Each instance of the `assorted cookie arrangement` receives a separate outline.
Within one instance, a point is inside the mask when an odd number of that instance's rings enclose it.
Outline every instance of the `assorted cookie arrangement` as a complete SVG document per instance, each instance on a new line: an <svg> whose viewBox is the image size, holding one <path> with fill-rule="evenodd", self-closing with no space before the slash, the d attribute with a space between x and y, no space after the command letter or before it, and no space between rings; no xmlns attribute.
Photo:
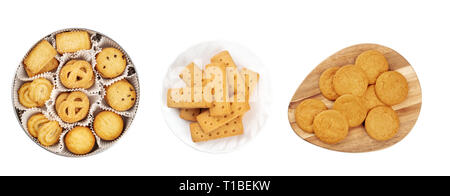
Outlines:
<svg viewBox="0 0 450 196"><path fill-rule="evenodd" d="M130 59L120 46L109 38L97 32L84 29L65 29L48 35L36 44L27 54L17 70L13 89L14 105L18 117L24 129L35 142L50 151L60 155L71 156L92 154L102 151L110 146L121 137L131 124L137 109L139 93L139 85L137 75Z"/></svg>
<svg viewBox="0 0 450 196"><path fill-rule="evenodd" d="M308 98L301 101L295 108L295 122L304 132L314 134L321 141L327 144L337 144L342 141L347 137L350 128L357 127L363 125L368 136L376 141L387 141L394 137L397 133L400 127L400 122L397 112L392 109L392 107L403 102L407 98L409 89L407 80L402 74L396 71L390 71L388 62L383 54L376 50L368 50L359 54L353 64L331 67L323 71L318 79L318 83L321 94L327 99L332 102L332 108L328 108L325 103L318 99Z"/></svg>
<svg viewBox="0 0 450 196"><path fill-rule="evenodd" d="M189 127L191 138L194 143L203 142L228 137L240 135L244 133L244 127L242 119L246 112L250 110L249 100L259 80L259 75L258 73L244 67L238 69L232 57L228 51L224 50L212 56L208 64L204 65L198 65L193 62L183 68L179 76L185 86L181 88L169 88L167 91L167 107L178 109L180 118L190 122Z"/></svg>

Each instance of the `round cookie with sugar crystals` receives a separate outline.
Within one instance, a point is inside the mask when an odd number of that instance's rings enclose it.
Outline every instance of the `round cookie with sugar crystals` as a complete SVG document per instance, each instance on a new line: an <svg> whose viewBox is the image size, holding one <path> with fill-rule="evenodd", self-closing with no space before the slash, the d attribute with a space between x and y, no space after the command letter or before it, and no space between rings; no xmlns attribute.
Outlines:
<svg viewBox="0 0 450 196"><path fill-rule="evenodd" d="M349 130L348 122L344 115L340 112L336 110L325 110L316 115L314 119L313 125L315 136L320 140L325 143L330 144L336 144L340 142L346 138L348 134L348 128Z"/></svg>
<svg viewBox="0 0 450 196"><path fill-rule="evenodd" d="M111 48L103 48L101 52L96 55L96 61L97 63L95 67L102 77L107 78L113 78L118 76L122 74L124 71L126 67L126 58L124 54L119 50L115 48L109 47Z"/></svg>
<svg viewBox="0 0 450 196"><path fill-rule="evenodd" d="M362 69L356 66L352 65L346 65L341 67L341 68L337 70L333 78L333 87L335 91L338 95L351 94L358 96L362 96L366 90L368 85L368 81L367 77Z"/></svg>
<svg viewBox="0 0 450 196"><path fill-rule="evenodd" d="M131 84L125 79L118 81L107 87L106 88L106 94L105 99L108 104L109 105L114 109L118 111L125 111L129 109L134 106L136 99L136 92L132 84Z"/></svg>
<svg viewBox="0 0 450 196"><path fill-rule="evenodd" d="M407 97L409 88L408 89L408 84L406 79L403 75L398 72L394 71L388 71L380 75L377 80L375 86L375 91L378 98L384 103L391 106L398 104L404 101Z"/></svg>
<svg viewBox="0 0 450 196"><path fill-rule="evenodd" d="M361 125L364 120L366 116L367 112L367 110L362 101L360 97L351 94L348 94L341 96L337 99L336 100L333 106L333 109L339 111L345 116L348 121L349 128L350 127L355 127Z"/></svg>
<svg viewBox="0 0 450 196"><path fill-rule="evenodd" d="M326 69L321 75L319 79L319 88L323 96L329 100L336 100L339 96L334 89L333 84L333 78L336 72L340 67L333 67Z"/></svg>
<svg viewBox="0 0 450 196"><path fill-rule="evenodd" d="M385 141L390 139L396 135L399 129L400 124L398 116L396 112L391 108L387 106L379 106L372 109L368 114L365 123L365 127L366 131L370 137L376 140L381 141Z"/></svg>
<svg viewBox="0 0 450 196"><path fill-rule="evenodd" d="M124 126L123 120L121 116L113 112L109 111L102 111L95 116L93 124L93 128L95 132L101 139L110 141L115 139L120 136L123 130L123 126Z"/></svg>
<svg viewBox="0 0 450 196"><path fill-rule="evenodd" d="M91 152L95 144L95 138L93 134L89 128L80 126L77 126L70 130L66 135L64 139L65 146L66 146L69 151L75 154L79 155L83 155L88 153Z"/></svg>
<svg viewBox="0 0 450 196"><path fill-rule="evenodd" d="M313 133L313 121L315 116L319 113L328 109L325 104L321 101L316 99L308 99L304 100L296 107L295 112L295 116L296 124L304 131L309 133Z"/></svg>
<svg viewBox="0 0 450 196"><path fill-rule="evenodd" d="M369 50L362 53L357 57L355 62L355 66L360 67L365 73L368 79L369 83L370 84L374 84L379 75L384 72L388 71L389 67L389 66L388 62L382 53L378 51L374 50Z"/></svg>

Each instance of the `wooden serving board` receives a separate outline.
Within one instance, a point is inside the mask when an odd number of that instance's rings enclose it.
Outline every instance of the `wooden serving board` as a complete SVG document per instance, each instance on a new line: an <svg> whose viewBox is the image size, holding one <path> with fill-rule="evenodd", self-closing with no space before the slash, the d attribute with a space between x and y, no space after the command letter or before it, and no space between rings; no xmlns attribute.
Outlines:
<svg viewBox="0 0 450 196"><path fill-rule="evenodd" d="M341 50L329 57L321 63L305 78L303 82L298 88L293 96L289 105L288 112L289 121L292 128L298 136L309 142L318 146L337 151L346 152L365 152L383 149L395 144L404 138L410 131L413 127L419 115L422 101L422 96L420 84L417 76L413 68L404 57L395 51L387 47L375 44L359 44ZM349 133L346 139L337 144L332 145L321 142L315 135L303 131L295 122L295 108L302 100L310 98L318 99L324 102L331 109L334 102L330 101L323 97L319 89L319 78L322 72L330 67L347 65L348 64L353 64L357 56L363 52L370 49L374 49L384 54L389 64L391 70L397 71L405 76L408 82L409 91L406 100L399 104L392 107L398 114L400 122L400 128L397 134L391 139L383 142L377 141L369 137L364 129L363 125L349 129Z"/></svg>

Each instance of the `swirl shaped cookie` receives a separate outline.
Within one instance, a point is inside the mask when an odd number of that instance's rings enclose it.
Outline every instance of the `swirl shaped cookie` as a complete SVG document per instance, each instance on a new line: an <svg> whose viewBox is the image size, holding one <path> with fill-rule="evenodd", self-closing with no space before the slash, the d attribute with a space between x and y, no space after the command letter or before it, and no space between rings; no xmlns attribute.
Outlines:
<svg viewBox="0 0 450 196"><path fill-rule="evenodd" d="M93 69L90 63L84 60L71 60L65 64L62 68L59 75L61 83L66 87L71 89L78 88L85 88L85 89L89 88L94 84L95 80Z"/></svg>
<svg viewBox="0 0 450 196"><path fill-rule="evenodd" d="M89 111L90 104L89 99L85 93L78 91L74 91L76 92L65 93L61 93L57 98L55 102L55 108L58 115L64 122L71 123L77 122L85 118L87 115Z"/></svg>
<svg viewBox="0 0 450 196"><path fill-rule="evenodd" d="M31 136L36 137L38 137L38 130L45 124L50 121L45 117L45 115L41 113L37 113L39 114L35 114L28 119L27 124L27 129Z"/></svg>
<svg viewBox="0 0 450 196"><path fill-rule="evenodd" d="M44 146L50 146L56 144L59 140L59 138L62 132L62 127L60 127L58 122L56 121L49 121L41 126L38 131L38 141Z"/></svg>
<svg viewBox="0 0 450 196"><path fill-rule="evenodd" d="M34 100L38 105L39 106L43 106L47 100L49 100L53 88L53 84L48 80L44 78L39 78L34 80L31 82L30 89L30 98Z"/></svg>
<svg viewBox="0 0 450 196"><path fill-rule="evenodd" d="M136 92L133 86L127 80L123 79L123 80L118 81L107 87L106 88L106 94L105 99L108 104L109 105L114 109L118 111L125 111L131 108L135 104L136 98Z"/></svg>
<svg viewBox="0 0 450 196"><path fill-rule="evenodd" d="M19 88L18 93L19 102L25 107L29 108L36 107L38 106L37 102L36 102L32 99L31 98L29 92L30 94L30 88L31 82L26 82L28 83L25 83Z"/></svg>

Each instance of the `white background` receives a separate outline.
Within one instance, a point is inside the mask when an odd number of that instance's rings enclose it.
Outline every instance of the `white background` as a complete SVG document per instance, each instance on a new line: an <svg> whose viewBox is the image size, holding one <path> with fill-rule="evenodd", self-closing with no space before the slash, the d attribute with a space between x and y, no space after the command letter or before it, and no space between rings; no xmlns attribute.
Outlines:
<svg viewBox="0 0 450 196"><path fill-rule="evenodd" d="M79 1L2 1L0 8L1 29L0 34L1 94L0 175L450 175L450 130L448 124L449 73L450 14L448 1L290 1L195 0L169 1ZM42 37L54 31L70 27L84 27L104 33L120 44L131 57L137 68L141 86L141 100L136 118L127 134L116 145L102 153L85 158L68 158L55 155L40 148L26 136L16 119L11 102L11 86L16 68L28 49ZM334 152L312 145L298 137L292 130L287 119L287 107L292 95L305 76L320 62L338 50L359 43L376 43L388 46L403 55L414 67L419 77L423 93L422 111L415 126L409 135L399 143L387 149L375 152L354 154ZM263 130L252 142L237 151L224 154L210 154L197 151L181 142L167 127L161 113L161 91L163 78L167 68L181 52L195 44L212 40L225 40L239 43L247 47L259 56L271 73L273 100L271 107L272 112Z"/></svg>

